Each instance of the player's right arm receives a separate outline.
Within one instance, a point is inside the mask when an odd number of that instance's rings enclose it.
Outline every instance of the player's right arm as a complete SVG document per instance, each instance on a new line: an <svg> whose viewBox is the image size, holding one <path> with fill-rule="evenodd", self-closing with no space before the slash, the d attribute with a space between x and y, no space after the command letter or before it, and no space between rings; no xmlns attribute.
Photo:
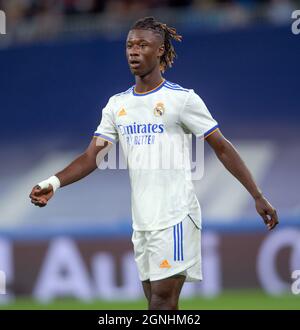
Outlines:
<svg viewBox="0 0 300 330"><path fill-rule="evenodd" d="M97 168L97 164L102 160L107 153L111 147L111 143L102 139L94 137L85 151L85 152L80 155L73 161L64 169L56 174L52 177L48 179L33 187L33 188L29 196L33 204L37 206L42 207L46 206L48 201L52 198L57 187L62 187L73 183L87 176Z"/></svg>

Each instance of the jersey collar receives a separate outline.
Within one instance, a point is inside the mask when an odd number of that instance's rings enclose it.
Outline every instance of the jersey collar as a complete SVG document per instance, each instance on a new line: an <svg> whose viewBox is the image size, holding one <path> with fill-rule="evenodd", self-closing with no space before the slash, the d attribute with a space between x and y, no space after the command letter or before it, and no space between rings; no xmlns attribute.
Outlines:
<svg viewBox="0 0 300 330"><path fill-rule="evenodd" d="M153 89L149 91L140 93L135 91L135 85L134 88L131 90L133 91L133 95L136 96L143 96L153 93L157 91L163 87L166 81L164 78L163 81L157 86Z"/></svg>

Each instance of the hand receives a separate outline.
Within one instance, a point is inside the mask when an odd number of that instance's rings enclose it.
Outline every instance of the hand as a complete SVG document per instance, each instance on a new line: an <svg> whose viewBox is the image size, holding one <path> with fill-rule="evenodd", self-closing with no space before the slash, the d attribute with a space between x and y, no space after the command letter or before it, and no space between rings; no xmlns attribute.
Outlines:
<svg viewBox="0 0 300 330"><path fill-rule="evenodd" d="M260 197L255 201L256 205L256 209L257 211L263 219L266 226L267 226L268 230L270 230L274 229L277 224L279 223L277 213L275 209L273 207L267 200L267 199L263 197Z"/></svg>
<svg viewBox="0 0 300 330"><path fill-rule="evenodd" d="M52 185L50 184L48 188L41 189L40 186L36 185L32 190L29 196L31 200L31 204L32 203L37 206L42 207L46 206L48 201L51 199L54 194Z"/></svg>

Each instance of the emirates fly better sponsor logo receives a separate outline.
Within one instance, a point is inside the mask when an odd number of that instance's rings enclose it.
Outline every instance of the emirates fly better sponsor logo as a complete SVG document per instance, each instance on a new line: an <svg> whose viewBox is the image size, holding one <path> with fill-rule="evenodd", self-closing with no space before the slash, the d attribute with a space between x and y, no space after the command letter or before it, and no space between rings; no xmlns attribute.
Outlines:
<svg viewBox="0 0 300 330"><path fill-rule="evenodd" d="M127 125L118 125L118 129L119 129L121 135L126 137L126 140L127 144L132 145L155 144L155 138L156 134L163 133L165 129L163 124L155 124L149 123L145 124L141 124L134 122L133 124Z"/></svg>

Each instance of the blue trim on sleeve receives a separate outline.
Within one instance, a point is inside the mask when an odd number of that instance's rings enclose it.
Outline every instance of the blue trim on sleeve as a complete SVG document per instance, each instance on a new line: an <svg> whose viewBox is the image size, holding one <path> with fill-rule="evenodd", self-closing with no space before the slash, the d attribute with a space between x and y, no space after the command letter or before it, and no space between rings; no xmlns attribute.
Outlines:
<svg viewBox="0 0 300 330"><path fill-rule="evenodd" d="M96 137L99 137L104 139L114 144L116 143L116 141L109 137L103 134L98 133L94 133L95 138Z"/></svg>
<svg viewBox="0 0 300 330"><path fill-rule="evenodd" d="M204 135L204 137L208 137L206 136L208 135L216 129L220 127L219 126L218 124L216 125L207 131Z"/></svg>
<svg viewBox="0 0 300 330"><path fill-rule="evenodd" d="M165 83L164 87L169 88L167 89L178 91L188 92L190 91L185 89L179 88L175 88L171 87L166 84Z"/></svg>
<svg viewBox="0 0 300 330"><path fill-rule="evenodd" d="M166 81L165 86L166 87L170 89L179 90L180 90L184 91L189 92L189 89L184 88L177 84L169 82L170 81Z"/></svg>

